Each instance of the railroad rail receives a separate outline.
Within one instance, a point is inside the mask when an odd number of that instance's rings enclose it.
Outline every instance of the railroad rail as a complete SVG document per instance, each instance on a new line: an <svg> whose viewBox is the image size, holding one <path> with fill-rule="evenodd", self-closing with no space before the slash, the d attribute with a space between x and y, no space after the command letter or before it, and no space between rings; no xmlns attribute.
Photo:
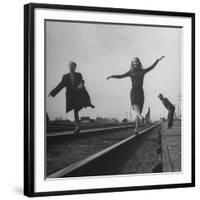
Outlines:
<svg viewBox="0 0 200 200"><path fill-rule="evenodd" d="M106 127L97 128L87 129L81 130L79 134L74 134L73 131L66 131L54 133L51 133L47 134L47 137L64 136L62 135L73 135L88 134L92 133L96 132L94 133L99 132L97 133L103 132L118 130L130 128L134 128L134 125L124 125L122 126Z"/></svg>
<svg viewBox="0 0 200 200"><path fill-rule="evenodd" d="M128 122L124 123L90 123L88 124L80 123L81 130L90 129L100 128L111 127L124 126L131 125L135 124L132 122ZM55 133L55 132L72 131L76 128L74 124L69 124L61 123L63 124L57 123L53 123L55 124L48 123L47 126L47 130L48 134Z"/></svg>
<svg viewBox="0 0 200 200"><path fill-rule="evenodd" d="M88 169L89 167L90 169L90 165L95 165L95 162L102 163L101 161L104 160L103 162L105 162L107 158L108 159L112 158L113 154L118 150L121 148L126 148L126 145L130 142L134 140L139 137L139 136L144 134L161 125L159 124L155 124L148 128L138 132L137 134L134 134L102 150L77 162L76 162L53 173L47 176L47 179L55 178L59 178L66 177L70 176L77 171L81 170L83 171ZM97 166L99 165L97 164L96 164Z"/></svg>

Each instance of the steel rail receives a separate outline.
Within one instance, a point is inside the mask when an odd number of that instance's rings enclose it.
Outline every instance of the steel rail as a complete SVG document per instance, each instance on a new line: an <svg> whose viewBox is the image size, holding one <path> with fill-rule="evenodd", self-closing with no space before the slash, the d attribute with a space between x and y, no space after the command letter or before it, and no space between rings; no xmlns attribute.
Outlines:
<svg viewBox="0 0 200 200"><path fill-rule="evenodd" d="M116 130L120 130L130 128L134 128L134 125L125 125L123 126L108 127L96 128L88 129L80 130L82 131L78 134L74 134L73 131L70 131L71 133L68 133L66 132L70 132L69 131L65 131L56 133L47 134L47 137L53 137L60 136L69 135L73 135L80 136L82 134L88 134L96 132L101 133L99 132L104 132Z"/></svg>

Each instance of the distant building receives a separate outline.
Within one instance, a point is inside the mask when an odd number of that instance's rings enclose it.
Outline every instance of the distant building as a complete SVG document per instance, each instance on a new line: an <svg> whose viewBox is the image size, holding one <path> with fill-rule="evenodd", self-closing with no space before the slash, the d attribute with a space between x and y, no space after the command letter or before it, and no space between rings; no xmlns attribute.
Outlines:
<svg viewBox="0 0 200 200"><path fill-rule="evenodd" d="M95 119L91 119L90 117L90 122L95 122Z"/></svg>
<svg viewBox="0 0 200 200"><path fill-rule="evenodd" d="M101 117L97 117L95 121L99 123L106 123L106 119Z"/></svg>
<svg viewBox="0 0 200 200"><path fill-rule="evenodd" d="M114 118L107 118L97 117L95 121L98 123L118 123L119 122L118 119Z"/></svg>
<svg viewBox="0 0 200 200"><path fill-rule="evenodd" d="M160 121L163 122L166 120L164 117L160 117Z"/></svg>
<svg viewBox="0 0 200 200"><path fill-rule="evenodd" d="M83 123L90 123L91 122L90 117L81 117L80 122Z"/></svg>
<svg viewBox="0 0 200 200"><path fill-rule="evenodd" d="M114 118L110 118L112 119L108 119L110 123L118 123L119 122L118 119Z"/></svg>
<svg viewBox="0 0 200 200"><path fill-rule="evenodd" d="M122 121L123 123L127 123L128 121L125 117Z"/></svg>

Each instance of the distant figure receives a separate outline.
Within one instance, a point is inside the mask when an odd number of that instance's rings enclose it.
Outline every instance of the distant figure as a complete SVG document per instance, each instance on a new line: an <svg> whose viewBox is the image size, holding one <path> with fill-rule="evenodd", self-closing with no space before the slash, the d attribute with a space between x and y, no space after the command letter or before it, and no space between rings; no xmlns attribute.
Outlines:
<svg viewBox="0 0 200 200"><path fill-rule="evenodd" d="M150 122L150 107L149 107L147 112L145 116L145 122L148 123Z"/></svg>
<svg viewBox="0 0 200 200"><path fill-rule="evenodd" d="M162 102L165 107L168 111L168 128L170 129L173 125L173 118L175 110L175 106L166 98L162 96L164 95L160 94L158 96L159 98Z"/></svg>
<svg viewBox="0 0 200 200"><path fill-rule="evenodd" d="M142 65L139 58L137 57L134 58L131 63L131 67L129 71L121 75L116 75L110 76L106 79L108 80L111 78L121 79L122 78L130 77L132 82L132 88L130 93L131 103L133 110L137 113L135 130L137 133L138 129L138 124L140 119L142 123L143 121L144 123L144 118L141 113L143 108L144 100L143 82L144 76L147 72L151 71L157 64L158 62L164 58L164 56L163 56L161 57L155 61L153 65L145 69L143 69Z"/></svg>
<svg viewBox="0 0 200 200"><path fill-rule="evenodd" d="M48 96L53 97L54 97L64 88L66 88L66 112L70 112L70 111L74 110L74 114L75 122L76 127L74 133L78 133L80 132L79 119L79 111L84 107L90 107L94 108L94 107L91 102L90 97L85 87L84 86L84 81L82 77L81 73L75 72L76 68L76 63L74 62L70 62L68 66L70 72L64 75L63 76L61 82L50 92Z"/></svg>

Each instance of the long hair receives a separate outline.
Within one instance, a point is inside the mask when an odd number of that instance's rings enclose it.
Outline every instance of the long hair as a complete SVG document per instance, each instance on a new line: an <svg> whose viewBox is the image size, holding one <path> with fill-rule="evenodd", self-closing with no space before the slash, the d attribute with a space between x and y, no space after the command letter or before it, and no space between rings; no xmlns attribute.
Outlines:
<svg viewBox="0 0 200 200"><path fill-rule="evenodd" d="M131 62L131 69L129 70L133 70L135 72L141 71L143 69L142 64L139 58L137 57L135 57ZM137 60L139 67L136 68L133 63L133 61L136 59Z"/></svg>

